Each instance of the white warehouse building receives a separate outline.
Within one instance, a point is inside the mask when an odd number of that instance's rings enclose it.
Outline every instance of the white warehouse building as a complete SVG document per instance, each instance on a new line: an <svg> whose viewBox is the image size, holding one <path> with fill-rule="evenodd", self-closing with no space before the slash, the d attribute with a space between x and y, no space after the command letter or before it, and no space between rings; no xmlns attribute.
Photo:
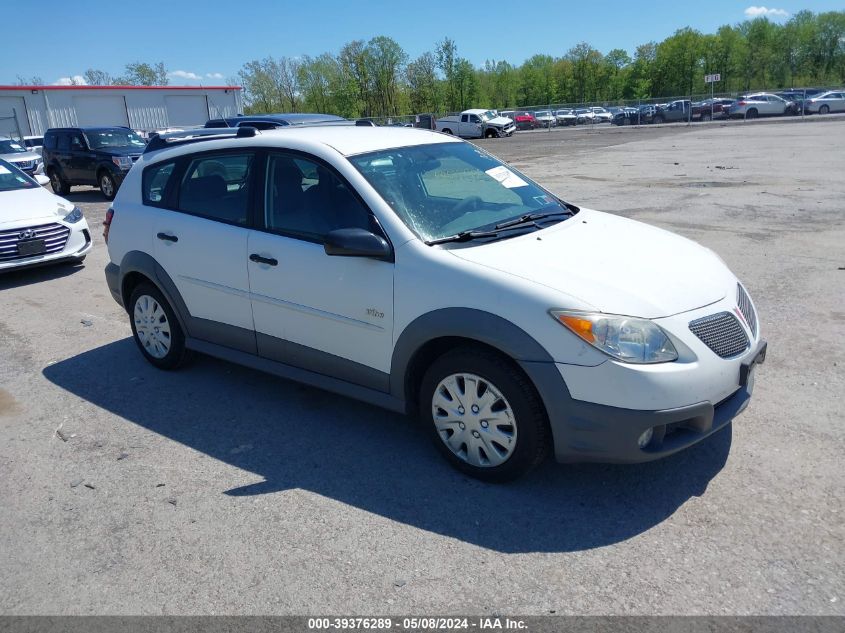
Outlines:
<svg viewBox="0 0 845 633"><path fill-rule="evenodd" d="M0 135L9 136L29 135L40 136L50 127L97 126L127 126L133 129L146 132L176 127L203 126L208 119L234 116L242 112L241 88L237 86L200 87L196 86L52 86L0 86Z"/></svg>

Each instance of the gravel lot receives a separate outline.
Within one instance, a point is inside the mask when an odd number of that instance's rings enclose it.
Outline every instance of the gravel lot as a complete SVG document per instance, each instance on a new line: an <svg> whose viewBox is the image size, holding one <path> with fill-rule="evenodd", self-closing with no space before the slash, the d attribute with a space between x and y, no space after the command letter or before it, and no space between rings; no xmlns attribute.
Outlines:
<svg viewBox="0 0 845 633"><path fill-rule="evenodd" d="M756 301L770 350L749 409L731 426L692 449L658 463L634 466L546 465L515 485L491 486L464 478L446 466L415 423L382 410L201 356L183 372L160 373L143 361L131 339L127 317L109 296L102 271L108 257L98 229L107 206L98 191L81 188L67 197L81 205L98 237L84 266L29 270L0 277L0 614L307 614L441 613L568 614L845 614L843 491L845 268L845 122L841 118L788 125L720 125L523 134L482 144L572 202L642 220L686 235L717 251L746 284Z"/></svg>

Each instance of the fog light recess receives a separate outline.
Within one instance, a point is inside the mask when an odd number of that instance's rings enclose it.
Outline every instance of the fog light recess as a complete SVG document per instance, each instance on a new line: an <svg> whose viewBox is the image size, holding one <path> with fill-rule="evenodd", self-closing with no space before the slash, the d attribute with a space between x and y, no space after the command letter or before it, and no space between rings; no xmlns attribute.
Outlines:
<svg viewBox="0 0 845 633"><path fill-rule="evenodd" d="M648 446L652 439L654 434L654 428L649 428L642 433L638 439L638 444L639 448L644 449Z"/></svg>

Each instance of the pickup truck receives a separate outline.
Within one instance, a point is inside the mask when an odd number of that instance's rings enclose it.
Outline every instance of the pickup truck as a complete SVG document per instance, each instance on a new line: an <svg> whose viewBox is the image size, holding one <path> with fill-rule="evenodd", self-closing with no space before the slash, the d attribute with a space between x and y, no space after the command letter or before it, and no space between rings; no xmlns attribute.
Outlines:
<svg viewBox="0 0 845 633"><path fill-rule="evenodd" d="M676 100L665 106L657 106L656 110L651 121L656 124L675 122L685 122L690 120L691 114L691 102L688 100ZM696 114L692 114L694 119Z"/></svg>
<svg viewBox="0 0 845 633"><path fill-rule="evenodd" d="M507 137L512 135L516 128L513 120L499 116L488 110L478 109L471 109L463 112L459 115L440 118L436 122L436 130L465 138L482 138Z"/></svg>

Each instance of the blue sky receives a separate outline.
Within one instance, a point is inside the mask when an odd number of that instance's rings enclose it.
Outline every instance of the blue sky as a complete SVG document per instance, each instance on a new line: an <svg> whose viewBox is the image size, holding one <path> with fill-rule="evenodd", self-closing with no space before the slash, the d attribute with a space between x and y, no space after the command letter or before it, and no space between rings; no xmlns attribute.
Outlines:
<svg viewBox="0 0 845 633"><path fill-rule="evenodd" d="M456 41L459 54L478 66L488 59L503 59L518 64L537 52L559 56L576 43L585 40L603 52L619 47L632 52L638 44L665 38L677 29L689 25L703 32L713 32L721 25L744 21L750 7L761 13L759 1L710 0L700 3L677 0L624 1L540 1L470 2L426 0L412 2L372 0L322 0L315 2L280 0L251 0L242 4L228 0L109 0L42 0L36 9L49 36L24 37L32 31L25 26L19 38L8 37L20 24L13 18L0 45L0 84L14 83L17 76L40 76L48 84L82 73L91 66L118 75L128 61L162 61L172 73L171 85L221 84L235 75L244 62L269 55L290 57L335 52L348 41L386 35L395 39L412 58L432 48L446 35ZM814 11L842 10L842 0L795 3L776 0L765 6L776 21L805 8Z"/></svg>

